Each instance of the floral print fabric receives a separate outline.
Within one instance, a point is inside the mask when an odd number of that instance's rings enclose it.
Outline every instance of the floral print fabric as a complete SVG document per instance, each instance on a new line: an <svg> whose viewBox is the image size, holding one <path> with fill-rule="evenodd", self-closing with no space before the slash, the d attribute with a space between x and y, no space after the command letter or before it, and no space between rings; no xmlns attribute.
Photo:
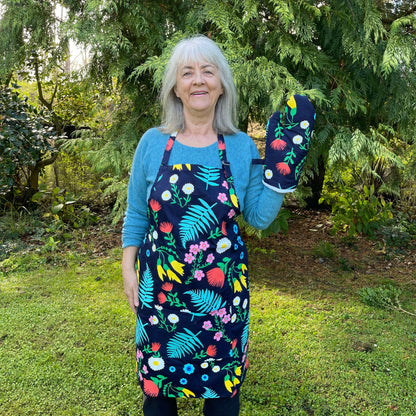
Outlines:
<svg viewBox="0 0 416 416"><path fill-rule="evenodd" d="M247 251L243 242L235 219L240 212L226 153L224 139L218 136L219 155L224 167L218 168L185 164L169 166L168 161L175 137L169 138L160 169L150 195L148 206L149 229L138 255L139 301L136 330L137 372L140 384L145 394L152 397L164 396L173 397L200 397L207 398L230 397L236 393L244 379L247 365L249 310Z"/></svg>

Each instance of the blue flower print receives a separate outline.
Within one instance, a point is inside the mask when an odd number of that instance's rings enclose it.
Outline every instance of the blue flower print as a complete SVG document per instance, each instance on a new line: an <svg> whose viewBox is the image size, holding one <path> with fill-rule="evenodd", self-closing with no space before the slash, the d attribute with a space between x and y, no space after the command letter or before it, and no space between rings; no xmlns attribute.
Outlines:
<svg viewBox="0 0 416 416"><path fill-rule="evenodd" d="M176 371L176 368L174 366L170 366L169 369L170 373L171 371L172 373Z"/></svg>
<svg viewBox="0 0 416 416"><path fill-rule="evenodd" d="M234 244L234 249L237 250L238 250L238 246L239 248L238 244Z"/></svg>
<svg viewBox="0 0 416 416"><path fill-rule="evenodd" d="M150 249L146 250L146 256L149 257L150 255L150 250L148 250Z"/></svg>
<svg viewBox="0 0 416 416"><path fill-rule="evenodd" d="M205 374L204 375L203 374L201 378L203 381L207 381L209 377L207 377L209 376Z"/></svg>
<svg viewBox="0 0 416 416"><path fill-rule="evenodd" d="M238 235L237 240L240 245L243 245L243 242L240 235L239 237Z"/></svg>
<svg viewBox="0 0 416 416"><path fill-rule="evenodd" d="M237 234L238 232L238 228L237 224L234 224L233 229L234 233Z"/></svg>
<svg viewBox="0 0 416 416"><path fill-rule="evenodd" d="M181 377L180 382L182 385L186 385L188 381L186 380L188 379L182 378Z"/></svg>
<svg viewBox="0 0 416 416"><path fill-rule="evenodd" d="M243 259L244 257L244 252L241 252L240 255L240 259Z"/></svg>
<svg viewBox="0 0 416 416"><path fill-rule="evenodd" d="M192 364L186 364L184 367L184 372L187 374L192 374L194 372L195 368Z"/></svg>

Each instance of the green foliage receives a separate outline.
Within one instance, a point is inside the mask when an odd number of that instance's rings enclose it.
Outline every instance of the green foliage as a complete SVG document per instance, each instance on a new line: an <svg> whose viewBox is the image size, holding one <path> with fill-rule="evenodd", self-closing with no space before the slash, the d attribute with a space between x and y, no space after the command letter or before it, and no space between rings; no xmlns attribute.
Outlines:
<svg viewBox="0 0 416 416"><path fill-rule="evenodd" d="M77 206L77 200L75 197L64 190L57 187L50 192L43 190L41 190L32 196L32 201L40 205L43 205L46 212L43 217L52 221L45 231L50 232L64 234L73 228L77 229L78 228L88 226L97 223L99 219L98 216L93 213L90 208L84 205L80 206Z"/></svg>
<svg viewBox="0 0 416 416"><path fill-rule="evenodd" d="M398 287L388 284L390 285L384 285L372 288L368 287L362 288L358 292L363 303L367 305L379 308L395 310L401 312L406 313L413 316L416 316L415 314L406 310L402 308L401 302L399 298L403 291Z"/></svg>
<svg viewBox="0 0 416 416"><path fill-rule="evenodd" d="M329 259L333 259L336 255L337 254L336 250L330 242L326 241L322 242L320 242L317 247L314 248L314 256L317 258Z"/></svg>
<svg viewBox="0 0 416 416"><path fill-rule="evenodd" d="M45 154L54 157L56 150L52 141L54 137L53 130L49 123L50 118L46 112L38 110L29 104L25 98L21 99L16 91L3 87L0 92L0 198L9 198L13 192L24 193L27 188L36 189L31 182L31 176L34 171L39 171L45 166L40 163Z"/></svg>
<svg viewBox="0 0 416 416"><path fill-rule="evenodd" d="M242 216L237 217L237 221L240 227L247 235L251 236L255 236L260 239L267 237L272 234L281 232L286 235L289 226L288 221L291 215L290 210L286 208L282 208L274 220L267 229L263 230L259 230L255 228L249 224L244 220Z"/></svg>
<svg viewBox="0 0 416 416"><path fill-rule="evenodd" d="M374 190L373 184L369 189L365 185L361 191L353 188L343 187L336 189L322 198L320 202L327 201L332 207L334 227L335 231L347 231L350 236L361 234L369 236L373 236L375 232L379 227L387 224L392 218L391 202L387 203L382 197L376 197Z"/></svg>

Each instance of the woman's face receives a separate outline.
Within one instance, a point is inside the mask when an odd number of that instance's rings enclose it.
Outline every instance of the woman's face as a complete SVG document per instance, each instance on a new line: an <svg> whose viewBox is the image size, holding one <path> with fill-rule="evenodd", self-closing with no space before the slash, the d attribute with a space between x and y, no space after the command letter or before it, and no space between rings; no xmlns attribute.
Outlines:
<svg viewBox="0 0 416 416"><path fill-rule="evenodd" d="M218 69L215 65L203 61L199 62L187 63L179 67L176 78L176 83L174 90L177 97L180 98L183 104L185 118L189 115L212 117L214 116L216 104L219 98L223 93L223 89Z"/></svg>

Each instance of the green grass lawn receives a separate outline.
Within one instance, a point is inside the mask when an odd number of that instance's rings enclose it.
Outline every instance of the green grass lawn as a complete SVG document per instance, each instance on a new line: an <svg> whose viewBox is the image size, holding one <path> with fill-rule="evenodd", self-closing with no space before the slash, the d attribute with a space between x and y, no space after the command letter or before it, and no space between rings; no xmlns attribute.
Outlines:
<svg viewBox="0 0 416 416"><path fill-rule="evenodd" d="M141 396L134 370L134 334L135 320L123 294L120 263L121 249L108 251L106 257L88 258L66 253L56 264L44 260L45 256L31 254L0 263L0 415L141 415ZM344 283L337 289L336 274L332 278L334 291L318 285L300 285L289 289L272 280L266 267L251 271L251 322L250 367L246 381L242 388L241 416L313 415L414 415L416 411L416 318L408 314L365 306L353 288ZM182 416L197 416L203 404L195 400L180 400L179 408ZM416 310L414 283L402 287L406 309Z"/></svg>

